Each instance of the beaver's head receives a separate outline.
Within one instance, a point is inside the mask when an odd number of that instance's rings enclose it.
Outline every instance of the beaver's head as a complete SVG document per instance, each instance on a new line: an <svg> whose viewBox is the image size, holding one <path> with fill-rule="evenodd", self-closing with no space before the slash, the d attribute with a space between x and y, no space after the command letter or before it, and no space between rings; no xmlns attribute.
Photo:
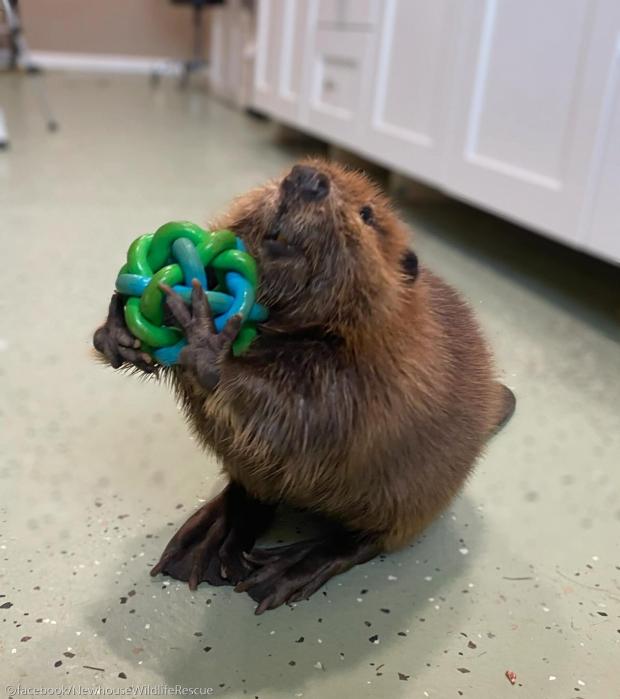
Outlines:
<svg viewBox="0 0 620 699"><path fill-rule="evenodd" d="M348 170L337 164L316 160L308 160L296 165L281 178L241 198L232 213L231 225L246 243L250 252L257 258L261 272L259 299L271 309L274 319L290 327L321 326L332 328L378 318L378 312L397 304L403 288L412 284L417 274L417 259L407 248L407 230L378 188L360 173Z"/></svg>

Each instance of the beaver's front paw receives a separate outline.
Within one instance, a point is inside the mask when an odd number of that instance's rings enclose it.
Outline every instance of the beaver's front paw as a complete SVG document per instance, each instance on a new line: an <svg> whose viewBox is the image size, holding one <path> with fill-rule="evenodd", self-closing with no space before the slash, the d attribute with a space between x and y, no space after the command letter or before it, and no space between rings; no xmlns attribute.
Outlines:
<svg viewBox="0 0 620 699"><path fill-rule="evenodd" d="M112 297L106 322L94 333L93 344L95 348L110 364L114 368L118 368L124 364L130 364L147 373L155 372L156 368L151 357L146 353L140 350L140 340L134 337L127 329L124 318L122 297L115 293Z"/></svg>
<svg viewBox="0 0 620 699"><path fill-rule="evenodd" d="M194 279L193 284L191 310L186 306L181 296L163 283L161 287L167 295L166 303L176 322L183 331L188 343L179 356L179 363L182 368L192 371L202 386L210 391L219 383L221 362L231 353L232 345L240 330L242 319L239 315L232 316L220 333L216 332L208 300L199 282Z"/></svg>

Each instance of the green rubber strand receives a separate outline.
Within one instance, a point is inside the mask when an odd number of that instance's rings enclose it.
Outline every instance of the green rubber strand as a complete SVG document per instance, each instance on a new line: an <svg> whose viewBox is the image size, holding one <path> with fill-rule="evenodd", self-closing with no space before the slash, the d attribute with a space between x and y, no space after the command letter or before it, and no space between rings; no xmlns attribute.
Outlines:
<svg viewBox="0 0 620 699"><path fill-rule="evenodd" d="M127 258L126 271L129 273L152 277L153 270L147 259L148 254L154 234L145 234L133 241L128 251Z"/></svg>
<svg viewBox="0 0 620 699"><path fill-rule="evenodd" d="M177 343L182 338L182 333L178 330L174 328L164 327L159 327L149 322L142 314L140 310L140 299L133 297L128 299L125 305L124 314L127 326L133 335L148 345L156 348L169 346Z"/></svg>
<svg viewBox="0 0 620 699"><path fill-rule="evenodd" d="M246 322L240 330L232 346L232 351L234 356L238 356L244 353L250 346L254 340L257 334L257 330L254 324Z"/></svg>
<svg viewBox="0 0 620 699"><path fill-rule="evenodd" d="M228 249L235 249L236 243L236 236L230 231L226 230L222 230L211 233L202 243L197 246L197 253L204 267L209 266L215 258Z"/></svg>
<svg viewBox="0 0 620 699"><path fill-rule="evenodd" d="M183 281L183 272L181 268L178 264L171 264L160 269L155 273L144 291L140 300L140 309L145 318L152 323L158 326L162 325L164 317L164 292L159 288L159 284L162 283L172 286L179 284Z"/></svg>
<svg viewBox="0 0 620 699"><path fill-rule="evenodd" d="M256 289L258 281L257 267L255 261L249 254L237 249L230 249L223 252L213 259L212 266L216 271L223 272L235 271L248 280L252 286Z"/></svg>
<svg viewBox="0 0 620 699"><path fill-rule="evenodd" d="M171 248L175 240L182 237L187 238L196 246L200 245L209 237L209 233L197 225L187 221L177 221L167 223L158 228L154 235L148 254L148 262L153 270L158 270L168 262L171 256Z"/></svg>

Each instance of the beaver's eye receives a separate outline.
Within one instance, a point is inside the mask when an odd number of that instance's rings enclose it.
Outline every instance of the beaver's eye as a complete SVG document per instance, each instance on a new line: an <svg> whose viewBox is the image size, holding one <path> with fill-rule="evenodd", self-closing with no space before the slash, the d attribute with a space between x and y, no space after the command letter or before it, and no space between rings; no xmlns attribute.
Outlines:
<svg viewBox="0 0 620 699"><path fill-rule="evenodd" d="M362 220L365 224L371 224L373 221L373 211L371 206L367 205L360 209L360 216Z"/></svg>

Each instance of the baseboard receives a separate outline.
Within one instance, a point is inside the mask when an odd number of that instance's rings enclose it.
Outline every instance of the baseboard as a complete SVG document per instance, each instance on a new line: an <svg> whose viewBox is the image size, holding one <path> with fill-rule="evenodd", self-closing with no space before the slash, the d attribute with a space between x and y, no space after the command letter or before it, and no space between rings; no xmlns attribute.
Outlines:
<svg viewBox="0 0 620 699"><path fill-rule="evenodd" d="M30 51L29 58L29 64L46 69L103 73L144 74L151 74L156 73L168 75L180 75L182 68L182 62L159 57L144 57L119 55L69 53L50 51Z"/></svg>

